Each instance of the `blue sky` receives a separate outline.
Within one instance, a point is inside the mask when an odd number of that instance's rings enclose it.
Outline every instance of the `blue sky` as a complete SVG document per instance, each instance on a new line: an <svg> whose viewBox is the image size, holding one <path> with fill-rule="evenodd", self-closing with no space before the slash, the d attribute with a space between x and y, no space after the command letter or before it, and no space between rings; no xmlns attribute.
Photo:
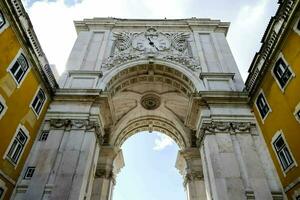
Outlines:
<svg viewBox="0 0 300 200"><path fill-rule="evenodd" d="M277 1L273 0L157 0L22 0L31 19L40 42L48 58L49 62L56 65L60 74L64 69L65 63L76 38L76 34L72 20L82 20L83 18L104 17L133 18L187 18L194 17L218 19L231 22L231 26L227 37L228 41L244 80L246 79L248 69L255 53L260 48L260 41L270 18L275 12L277 8ZM177 145L168 138L157 134L148 134L142 133L129 138L122 147L126 165L122 170L118 177L113 200L159 200L165 199L180 200L185 199L185 195L182 185L182 179L174 166L178 149Z"/></svg>
<svg viewBox="0 0 300 200"><path fill-rule="evenodd" d="M184 191L182 178L175 166L176 159L179 148L171 139L164 135L156 133L150 133L144 132L136 134L128 139L122 146L123 154L125 161L125 166L121 171L117 177L117 182L113 196L113 200L163 200L167 199L178 200L184 200L186 195Z"/></svg>

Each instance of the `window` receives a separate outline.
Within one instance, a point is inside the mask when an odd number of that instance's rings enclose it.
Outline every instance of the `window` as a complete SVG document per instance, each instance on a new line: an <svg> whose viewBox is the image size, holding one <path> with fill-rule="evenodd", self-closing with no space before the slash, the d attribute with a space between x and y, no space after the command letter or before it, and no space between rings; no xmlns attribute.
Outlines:
<svg viewBox="0 0 300 200"><path fill-rule="evenodd" d="M17 130L17 133L11 144L9 148L9 150L7 154L7 158L14 164L17 164L22 153L28 140L28 137L25 130L23 128L19 127Z"/></svg>
<svg viewBox="0 0 300 200"><path fill-rule="evenodd" d="M34 173L35 169L35 167L27 167L24 177L24 179L31 179Z"/></svg>
<svg viewBox="0 0 300 200"><path fill-rule="evenodd" d="M36 115L39 116L40 113L43 106L45 102L46 98L44 91L40 88L39 87L38 91L35 96L31 104L31 106L33 109Z"/></svg>
<svg viewBox="0 0 300 200"><path fill-rule="evenodd" d="M293 28L296 33L300 35L300 18L299 16Z"/></svg>
<svg viewBox="0 0 300 200"><path fill-rule="evenodd" d="M294 165L294 162L290 152L284 139L282 135L283 134L279 134L273 143L273 146L278 158L283 169L285 172L293 163Z"/></svg>
<svg viewBox="0 0 300 200"><path fill-rule="evenodd" d="M2 118L5 113L7 109L7 107L4 99L0 94L0 120Z"/></svg>
<svg viewBox="0 0 300 200"><path fill-rule="evenodd" d="M23 53L20 53L16 60L15 61L9 69L10 72L14 78L14 79L19 86L21 82L29 68L28 62Z"/></svg>
<svg viewBox="0 0 300 200"><path fill-rule="evenodd" d="M0 198L1 200L4 196L4 188L0 187Z"/></svg>
<svg viewBox="0 0 300 200"><path fill-rule="evenodd" d="M264 120L269 112L270 112L270 108L262 92L260 92L256 100L256 105L258 109L262 119Z"/></svg>
<svg viewBox="0 0 300 200"><path fill-rule="evenodd" d="M0 11L0 29L5 25L6 21L3 14L1 10Z"/></svg>
<svg viewBox="0 0 300 200"><path fill-rule="evenodd" d="M39 141L46 141L48 137L49 133L49 131L42 131L41 135L40 136Z"/></svg>
<svg viewBox="0 0 300 200"><path fill-rule="evenodd" d="M294 115L297 121L300 123L300 101L296 106L294 111Z"/></svg>
<svg viewBox="0 0 300 200"><path fill-rule="evenodd" d="M284 88L292 76L292 72L290 68L283 59L283 58L280 57L276 62L274 67L273 69L273 73L281 89L285 89Z"/></svg>
<svg viewBox="0 0 300 200"><path fill-rule="evenodd" d="M297 28L300 32L300 20L298 20L297 27ZM300 196L298 196L299 200L300 200ZM297 198L297 200L298 200L298 199Z"/></svg>

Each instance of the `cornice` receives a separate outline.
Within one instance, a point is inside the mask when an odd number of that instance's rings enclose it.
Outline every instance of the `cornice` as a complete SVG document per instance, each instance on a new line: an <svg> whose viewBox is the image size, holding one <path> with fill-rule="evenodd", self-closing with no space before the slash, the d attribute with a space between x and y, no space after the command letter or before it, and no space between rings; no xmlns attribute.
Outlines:
<svg viewBox="0 0 300 200"><path fill-rule="evenodd" d="M279 2L279 7L274 17L272 17L262 38L261 42L262 44L260 50L255 55L248 71L249 73L246 82L246 90L249 91L250 97L252 97L260 83L264 75L272 63L272 59L277 52L280 51L279 46L286 35L287 31L289 31L288 27L293 20L293 17L296 11L299 6L299 0L287 0Z"/></svg>
<svg viewBox="0 0 300 200"><path fill-rule="evenodd" d="M19 39L25 44L27 53L33 58L31 60L35 62L33 66L37 73L39 73L40 77L51 94L54 94L58 86L47 59L43 51L36 35L29 17L23 6L22 2L20 0L16 0L12 1L7 0L2 3L7 9L13 22L12 24L14 29L18 32L17 36L22 38Z"/></svg>
<svg viewBox="0 0 300 200"><path fill-rule="evenodd" d="M219 20L214 20L207 18L199 18L177 19L131 19L109 18L95 18L91 19L84 19L80 21L73 21L77 32L84 31L88 31L98 27L103 28L110 28L108 29L115 28L130 27L134 28L151 27L167 27L182 28L189 29L197 27L206 27L206 29L212 32L223 32L227 34L230 24L229 22L222 22Z"/></svg>

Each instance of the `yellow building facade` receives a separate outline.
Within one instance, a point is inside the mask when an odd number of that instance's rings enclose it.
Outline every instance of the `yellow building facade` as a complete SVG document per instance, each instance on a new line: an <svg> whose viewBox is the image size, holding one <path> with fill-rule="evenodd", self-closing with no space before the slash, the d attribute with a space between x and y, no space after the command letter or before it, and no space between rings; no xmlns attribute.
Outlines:
<svg viewBox="0 0 300 200"><path fill-rule="evenodd" d="M0 200L9 198L20 175L24 164L36 137L49 103L57 85L43 52L37 40L29 19L20 1L8 1L0 1L0 139L1 143L0 148ZM34 169L28 169L24 177L34 173Z"/></svg>
<svg viewBox="0 0 300 200"><path fill-rule="evenodd" d="M300 20L299 22L300 14L299 0L292 1L281 1L277 13L271 20L263 37L261 49L254 58L249 70L249 75L246 82L246 87L249 92L250 102L262 133L270 153L287 199L300 200L300 98Z"/></svg>

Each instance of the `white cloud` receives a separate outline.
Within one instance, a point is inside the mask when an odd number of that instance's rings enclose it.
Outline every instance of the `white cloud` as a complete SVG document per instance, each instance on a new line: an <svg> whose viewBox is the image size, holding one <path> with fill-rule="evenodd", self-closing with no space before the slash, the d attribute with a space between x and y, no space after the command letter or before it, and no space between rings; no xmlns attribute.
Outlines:
<svg viewBox="0 0 300 200"><path fill-rule="evenodd" d="M110 16L122 18L189 18L191 14L189 11L191 5L197 5L198 0L191 0L187 1L177 0L107 0L76 0L77 3L71 6L64 3L64 0L58 0L54 1L46 0L34 2L29 8L28 4L29 0L23 0L32 22L40 42L50 63L56 65L60 74L63 72L68 57L76 38L76 34L73 22L75 20L81 20L85 18L102 17L106 17ZM245 78L247 74L247 70L254 55L260 45L259 41L270 17L270 10L274 9L275 2L268 0L255 0L256 4L251 0L247 1L253 5L245 5L247 2L239 9L237 16L233 21L228 36L228 40L234 54L243 77ZM203 17L201 13L208 15L210 10L212 14L211 18L216 18L215 4L211 2L206 2L204 7L200 5L197 17ZM229 11L223 15L229 14L236 11L231 11L228 3L228 8L223 8ZM225 0L219 0L222 4L227 5ZM217 18L222 18L222 16L217 15Z"/></svg>
<svg viewBox="0 0 300 200"><path fill-rule="evenodd" d="M245 80L247 76L247 71L255 54L258 50L260 46L260 41L271 15L270 10L271 12L270 6L275 4L269 0L258 0L257 3L251 6L247 5L242 6L237 16L233 21L227 38L229 43L232 48L232 51L236 58L237 63L242 76Z"/></svg>
<svg viewBox="0 0 300 200"><path fill-rule="evenodd" d="M102 0L89 0L77 1L77 3L72 6L65 5L64 0L51 1L47 0L34 2L29 8L29 0L23 0L26 9L32 21L36 33L47 57L50 63L56 65L60 74L63 72L68 57L76 38L76 34L73 22L75 20L81 20L85 18L102 17L106 17L110 16L124 18L151 18L176 17L182 17L181 8L181 4L184 2L179 1L167 0L163 1L157 0L147 0L143 1L135 0L110 0L106 1Z"/></svg>
<svg viewBox="0 0 300 200"><path fill-rule="evenodd" d="M168 136L164 134L158 133L157 132L157 137L159 137L154 140L155 146L154 145L153 150L160 151L164 149L169 146L172 146L174 143L174 141Z"/></svg>

